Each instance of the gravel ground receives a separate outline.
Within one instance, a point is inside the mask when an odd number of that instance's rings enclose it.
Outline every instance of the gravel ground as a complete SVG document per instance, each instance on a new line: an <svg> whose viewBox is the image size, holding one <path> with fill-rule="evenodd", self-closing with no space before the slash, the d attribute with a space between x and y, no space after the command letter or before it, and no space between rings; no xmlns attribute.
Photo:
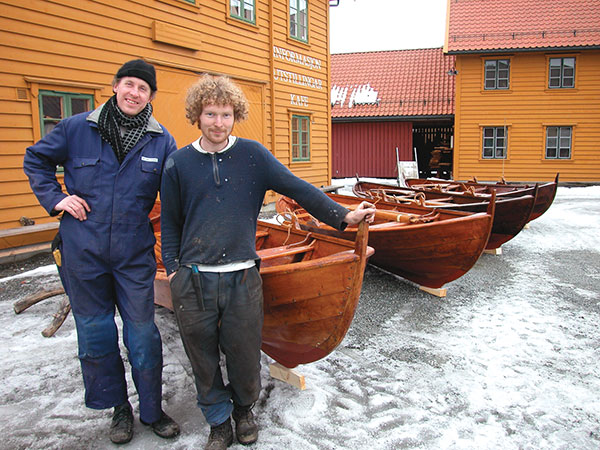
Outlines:
<svg viewBox="0 0 600 450"><path fill-rule="evenodd" d="M269 358L263 357L263 391L256 409L262 432L255 449L499 449L600 449L600 335L600 187L560 188L552 209L503 247L503 255L484 254L468 274L447 285L447 298L437 298L420 290L412 284L368 265L360 301L351 329L342 343L328 358L297 368L307 379L307 390L300 391L268 376ZM56 274L47 274L0 280L0 353L2 377L0 415L6 430L0 449L47 449L112 448L106 436L110 414L84 408L73 321L70 316L53 338L43 338L39 333L49 322L59 300L46 300L16 317L11 305L26 294L58 283ZM161 441L136 421L136 437L125 448L145 449L156 448L183 449L203 447L209 429L195 406L193 381L171 312L158 307L156 320L163 337L165 361L164 378L164 407L183 427L182 435L174 442ZM0 279L53 263L48 255L0 267ZM131 403L137 408L135 390L130 386ZM245 448L236 443L231 449Z"/></svg>

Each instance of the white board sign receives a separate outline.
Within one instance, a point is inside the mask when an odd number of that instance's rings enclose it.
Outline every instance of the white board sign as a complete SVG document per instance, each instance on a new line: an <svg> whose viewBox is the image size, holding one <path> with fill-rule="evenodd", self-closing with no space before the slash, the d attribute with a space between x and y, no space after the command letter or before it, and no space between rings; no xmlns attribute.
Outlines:
<svg viewBox="0 0 600 450"><path fill-rule="evenodd" d="M418 171L418 166L416 161L398 161L398 172L404 179L413 178L419 178Z"/></svg>

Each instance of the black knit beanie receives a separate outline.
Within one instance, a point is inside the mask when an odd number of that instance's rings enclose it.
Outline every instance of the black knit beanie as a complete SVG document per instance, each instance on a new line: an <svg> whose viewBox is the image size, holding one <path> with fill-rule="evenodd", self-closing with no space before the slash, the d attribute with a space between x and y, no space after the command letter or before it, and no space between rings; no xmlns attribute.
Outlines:
<svg viewBox="0 0 600 450"><path fill-rule="evenodd" d="M126 62L119 70L116 75L117 80L124 77L134 77L139 78L147 82L153 92L157 90L156 75L154 66L140 59L137 59Z"/></svg>

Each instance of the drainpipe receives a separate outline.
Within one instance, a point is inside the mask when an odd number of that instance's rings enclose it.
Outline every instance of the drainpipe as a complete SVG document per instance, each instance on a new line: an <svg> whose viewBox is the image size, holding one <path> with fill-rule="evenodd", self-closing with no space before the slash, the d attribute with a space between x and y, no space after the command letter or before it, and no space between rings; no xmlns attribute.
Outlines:
<svg viewBox="0 0 600 450"><path fill-rule="evenodd" d="M275 102L275 90L274 67L274 4L274 0L269 1L269 17L270 29L269 36L270 46L269 50L270 56L269 60L270 66L270 108L271 109L270 114L271 140L270 144L271 148L271 152L275 155L276 138L276 125Z"/></svg>

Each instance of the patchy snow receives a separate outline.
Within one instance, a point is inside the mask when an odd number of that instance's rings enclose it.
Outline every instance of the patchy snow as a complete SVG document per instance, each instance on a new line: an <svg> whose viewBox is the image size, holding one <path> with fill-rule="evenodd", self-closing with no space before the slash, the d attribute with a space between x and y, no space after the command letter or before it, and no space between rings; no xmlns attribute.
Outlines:
<svg viewBox="0 0 600 450"><path fill-rule="evenodd" d="M49 275L56 274L58 277L58 272L55 264L43 266L26 272L22 272L11 276L0 279L0 283L4 283L11 280L20 278L31 277L36 277L44 275Z"/></svg>
<svg viewBox="0 0 600 450"><path fill-rule="evenodd" d="M372 104L379 105L381 100L378 96L378 92L368 84L349 86L344 87L335 85L331 88L331 105L332 107L339 103L340 108L344 107L344 103L350 89L351 89L350 97L349 98L347 108L351 108L355 105L359 105Z"/></svg>
<svg viewBox="0 0 600 450"><path fill-rule="evenodd" d="M256 450L289 448L313 450L332 449L595 449L600 448L600 335L600 186L559 189L552 208L504 246L502 256L484 254L468 274L447 285L448 297L436 298L419 290L413 284L369 266L366 271L360 302L352 325L342 344L328 358L295 369L307 378L304 392L268 376L269 357L263 356L263 391L255 409L261 429L258 443L251 447ZM5 430L0 449L95 449L114 448L106 435L112 412L85 409L74 323L71 315L52 338L43 338L40 332L50 321L60 298L45 300L16 316L11 305L28 294L60 282L52 265L0 279L0 355L2 376L0 414ZM156 321L162 333L164 354L164 409L182 425L182 435L172 442L156 437L136 419L134 439L122 449L178 449L203 448L209 429L195 403L195 390L190 367L180 341L172 312L157 307ZM137 396L128 372L130 400L137 412ZM335 180L347 195L354 180ZM236 443L230 449L246 448Z"/></svg>

